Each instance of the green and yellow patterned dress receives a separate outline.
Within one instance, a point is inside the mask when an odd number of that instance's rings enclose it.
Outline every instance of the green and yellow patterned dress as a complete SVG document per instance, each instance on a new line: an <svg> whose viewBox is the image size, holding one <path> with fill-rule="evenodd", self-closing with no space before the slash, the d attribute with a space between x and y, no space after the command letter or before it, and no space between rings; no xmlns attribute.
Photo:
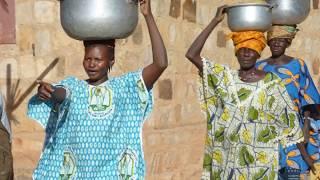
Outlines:
<svg viewBox="0 0 320 180"><path fill-rule="evenodd" d="M303 134L299 127L299 123L298 116L294 110L294 106L280 78L272 73L268 73L264 79L253 83L247 83L240 80L238 76L238 72L232 70L225 66L215 64L203 59L203 74L201 78L200 98L203 111L207 114L207 133L203 166L202 179L206 180L233 179L238 180L255 179L272 180L277 179L279 142L285 147L294 144L303 140Z"/></svg>

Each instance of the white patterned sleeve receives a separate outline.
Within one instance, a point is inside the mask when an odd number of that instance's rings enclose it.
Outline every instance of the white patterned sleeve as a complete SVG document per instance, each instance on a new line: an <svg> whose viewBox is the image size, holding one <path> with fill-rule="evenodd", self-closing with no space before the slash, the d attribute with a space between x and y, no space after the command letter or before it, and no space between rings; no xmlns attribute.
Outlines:
<svg viewBox="0 0 320 180"><path fill-rule="evenodd" d="M203 64L203 70L202 75L200 72L199 87L199 98L201 103L201 107L204 111L205 112L210 111L215 112L220 105L221 105L219 100L220 98L221 100L221 93L225 92L220 90L224 89L225 91L229 90L224 86L223 81L225 76L229 70L226 66L212 62L212 61L205 59L207 58L202 58Z"/></svg>
<svg viewBox="0 0 320 180"><path fill-rule="evenodd" d="M143 79L142 74L142 70L138 70L140 71L132 72L131 72L125 75L126 81L126 86L128 87L128 91L130 92L134 92L132 94L137 101L136 102L138 103L139 107L139 109L141 109L144 115L144 119L148 117L148 116L151 112L152 111L154 102L153 97L152 89L150 90L148 90Z"/></svg>

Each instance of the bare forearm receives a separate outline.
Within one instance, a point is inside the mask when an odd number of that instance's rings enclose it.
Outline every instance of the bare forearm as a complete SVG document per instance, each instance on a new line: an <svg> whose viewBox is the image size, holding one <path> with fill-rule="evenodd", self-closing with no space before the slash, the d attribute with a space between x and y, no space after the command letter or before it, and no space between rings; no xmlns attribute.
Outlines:
<svg viewBox="0 0 320 180"><path fill-rule="evenodd" d="M153 85L158 79L166 68L167 68L168 64L166 49L165 47L159 31L156 24L152 14L151 12L149 15L145 15L145 18L149 32L151 41L153 57L153 63L144 68L142 74L145 84L148 89L152 89Z"/></svg>
<svg viewBox="0 0 320 180"><path fill-rule="evenodd" d="M305 159L309 156L304 145L304 143L298 143L297 146L300 152L304 159Z"/></svg>
<svg viewBox="0 0 320 180"><path fill-rule="evenodd" d="M155 22L154 18L152 14L145 16L145 18L149 32L152 47L153 57L153 64L157 65L161 71L164 71L168 65L167 54L166 49L163 42L162 38Z"/></svg>
<svg viewBox="0 0 320 180"><path fill-rule="evenodd" d="M308 165L314 174L315 174L316 170L314 165L314 161L307 152L304 143L298 143L297 146L301 154L303 159Z"/></svg>
<svg viewBox="0 0 320 180"><path fill-rule="evenodd" d="M187 51L186 56L194 65L196 65L199 70L202 71L202 64L201 57L200 55L204 45L209 36L217 25L218 23L219 25L219 21L215 20L217 19L215 17L209 24L200 34L195 40Z"/></svg>
<svg viewBox="0 0 320 180"><path fill-rule="evenodd" d="M310 122L309 115L310 117L310 112L308 111L309 112L304 112L303 117L304 121L303 123L303 127L302 129L304 137L304 141L305 143L309 142L310 134Z"/></svg>

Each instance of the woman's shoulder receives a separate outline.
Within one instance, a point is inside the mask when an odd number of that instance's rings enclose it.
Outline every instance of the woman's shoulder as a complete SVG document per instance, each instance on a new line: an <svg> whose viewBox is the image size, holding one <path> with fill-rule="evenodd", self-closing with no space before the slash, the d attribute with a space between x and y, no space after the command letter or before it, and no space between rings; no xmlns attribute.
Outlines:
<svg viewBox="0 0 320 180"><path fill-rule="evenodd" d="M131 88L135 88L140 82L145 83L142 81L144 81L142 73L143 71L144 70L140 69L139 70L127 72L123 74L116 76L111 77L108 81L107 85L114 91L121 92L130 91Z"/></svg>
<svg viewBox="0 0 320 180"><path fill-rule="evenodd" d="M67 76L67 77L60 81L59 84L74 84L81 83L85 82L85 81L78 78L74 76Z"/></svg>
<svg viewBox="0 0 320 180"><path fill-rule="evenodd" d="M291 59L291 61L283 66L278 67L278 71L279 70L283 69L288 70L293 74L306 74L307 70L308 72L307 67L305 61L301 58L299 58L295 57Z"/></svg>
<svg viewBox="0 0 320 180"><path fill-rule="evenodd" d="M61 86L68 89L72 91L80 89L87 86L87 82L84 80L82 80L74 76L69 76L59 82L53 85L57 86Z"/></svg>
<svg viewBox="0 0 320 180"><path fill-rule="evenodd" d="M269 65L268 63L268 59L263 59L265 60L260 60L257 62L256 63L255 67L260 70L264 70L264 72Z"/></svg>
<svg viewBox="0 0 320 180"><path fill-rule="evenodd" d="M305 66L305 62L302 58L296 57L291 57L290 61L285 65L287 65L292 66L293 64L299 66L304 67Z"/></svg>
<svg viewBox="0 0 320 180"><path fill-rule="evenodd" d="M208 69L214 73L217 73L218 74L224 71L225 70L229 71L232 69L227 65L222 63L218 63L209 59L205 58L202 58L203 63L204 65L204 69Z"/></svg>
<svg viewBox="0 0 320 180"><path fill-rule="evenodd" d="M292 64L296 64L302 66L306 65L305 64L305 61L303 59L295 57L291 57L289 56L284 60L283 60L281 64L273 64L274 60L270 58L264 59L257 61L256 66L266 65L271 66L292 66Z"/></svg>
<svg viewBox="0 0 320 180"><path fill-rule="evenodd" d="M262 60L258 60L256 63L256 65L258 65L263 64L268 62L268 59L260 59Z"/></svg>
<svg viewBox="0 0 320 180"><path fill-rule="evenodd" d="M305 60L304 60L301 58L294 58L293 61L294 62L298 65L296 66L299 66L303 72L304 74L306 69L307 68Z"/></svg>
<svg viewBox="0 0 320 180"><path fill-rule="evenodd" d="M129 81L142 77L142 69L138 69L140 70L127 72L117 76L114 76L112 77L108 80L110 84L114 84L125 83L128 81Z"/></svg>

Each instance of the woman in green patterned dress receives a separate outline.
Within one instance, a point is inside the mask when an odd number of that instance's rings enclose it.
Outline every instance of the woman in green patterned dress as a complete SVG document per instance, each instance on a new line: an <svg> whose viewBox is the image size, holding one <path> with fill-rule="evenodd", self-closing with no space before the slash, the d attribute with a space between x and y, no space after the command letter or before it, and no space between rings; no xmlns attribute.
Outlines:
<svg viewBox="0 0 320 180"><path fill-rule="evenodd" d="M239 32L234 32L230 36L234 43L235 47L235 54L238 60L240 66L240 70L232 70L226 66L211 62L204 58L201 58L200 54L206 40L217 24L223 20L226 6L218 7L216 16L197 38L191 46L186 55L187 58L199 69L201 76L201 84L200 95L202 107L207 117L207 133L203 166L202 179L235 179L239 180L250 179L277 179L279 166L278 159L279 143L286 147L299 142L303 141L303 134L299 127L298 116L294 110L294 106L284 86L276 75L259 70L255 68L255 64L266 44L266 40L263 33L255 31Z"/></svg>

